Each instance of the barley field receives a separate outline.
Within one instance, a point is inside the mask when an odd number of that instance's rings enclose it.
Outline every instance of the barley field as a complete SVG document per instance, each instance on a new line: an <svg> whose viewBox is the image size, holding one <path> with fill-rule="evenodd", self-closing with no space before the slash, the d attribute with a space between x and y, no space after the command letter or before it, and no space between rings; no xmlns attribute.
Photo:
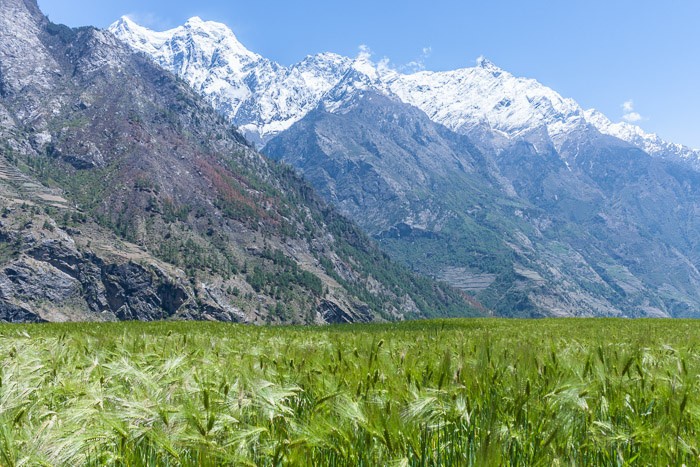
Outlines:
<svg viewBox="0 0 700 467"><path fill-rule="evenodd" d="M418 466L457 465L697 465L700 461L699 322L662 320L513 320L473 319L307 328L255 327L215 323L153 323L1 325L0 334L0 466L32 465L199 466L229 465Z"/></svg>

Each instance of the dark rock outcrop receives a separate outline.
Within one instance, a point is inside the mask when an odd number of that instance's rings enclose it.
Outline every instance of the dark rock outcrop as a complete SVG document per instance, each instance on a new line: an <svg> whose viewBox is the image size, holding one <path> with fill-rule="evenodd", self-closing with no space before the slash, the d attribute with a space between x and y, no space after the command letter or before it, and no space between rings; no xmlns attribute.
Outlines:
<svg viewBox="0 0 700 467"><path fill-rule="evenodd" d="M44 322L46 321L36 314L24 308L8 302L3 299L0 299L0 322L7 323L37 323Z"/></svg>
<svg viewBox="0 0 700 467"><path fill-rule="evenodd" d="M193 298L193 294L186 284L179 283L155 265L144 265L131 261L111 263L90 252L83 254L69 240L49 239L40 243L0 269L0 299L5 311L0 320L5 321L23 321L36 314L36 320L52 320L51 308L64 308L86 317L93 315L95 319L111 319L148 321L165 319L190 312L188 307ZM13 311L25 310L19 315L13 318ZM223 310L219 310L217 316L224 317ZM37 313L27 310L42 310Z"/></svg>
<svg viewBox="0 0 700 467"><path fill-rule="evenodd" d="M328 300L324 300L317 306L317 311L323 318L325 322L333 324L338 324L358 322L368 322L372 320L371 311L366 307L357 307L357 313L353 314L348 313L348 311L335 302Z"/></svg>

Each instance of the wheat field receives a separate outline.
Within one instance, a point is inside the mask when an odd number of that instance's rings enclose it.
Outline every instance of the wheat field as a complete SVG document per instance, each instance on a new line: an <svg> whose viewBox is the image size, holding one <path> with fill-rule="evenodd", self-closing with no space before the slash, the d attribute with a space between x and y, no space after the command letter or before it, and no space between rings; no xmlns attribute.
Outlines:
<svg viewBox="0 0 700 467"><path fill-rule="evenodd" d="M211 323L153 323L0 325L0 465L216 466L221 465L427 466L450 465L691 465L699 463L700 402L698 392L700 322L664 320L510 320L476 319L304 328L258 327Z"/></svg>

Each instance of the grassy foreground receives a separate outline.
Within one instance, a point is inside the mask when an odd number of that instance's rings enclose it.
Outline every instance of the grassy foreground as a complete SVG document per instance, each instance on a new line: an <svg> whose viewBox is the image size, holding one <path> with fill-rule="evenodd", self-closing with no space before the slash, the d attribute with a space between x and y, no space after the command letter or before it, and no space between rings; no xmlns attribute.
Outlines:
<svg viewBox="0 0 700 467"><path fill-rule="evenodd" d="M0 465L365 465L553 465L678 465L699 463L700 399L700 322L660 320L572 320L514 321L479 319L318 328L263 328L207 323L109 324L0 326Z"/></svg>

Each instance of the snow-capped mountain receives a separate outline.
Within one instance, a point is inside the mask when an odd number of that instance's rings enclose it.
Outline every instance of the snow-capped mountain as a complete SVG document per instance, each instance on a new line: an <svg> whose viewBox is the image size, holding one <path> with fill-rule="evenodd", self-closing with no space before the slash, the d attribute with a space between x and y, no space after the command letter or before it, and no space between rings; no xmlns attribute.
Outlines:
<svg viewBox="0 0 700 467"><path fill-rule="evenodd" d="M477 60L477 67L441 72L424 71L408 75L401 74L391 70L385 72L384 78L389 84L389 89L404 101L421 109L434 120L457 132L467 134L484 125L511 138L526 137L537 129L545 129L557 151L575 129L590 125L603 134L610 135L636 146L653 156L686 161L696 164L700 158L700 152L679 144L669 142L652 133L648 133L639 127L625 122L614 123L600 112L594 109L584 110L572 99L564 97L533 79L516 77L482 57Z"/></svg>
<svg viewBox="0 0 700 467"><path fill-rule="evenodd" d="M163 32L149 30L124 17L108 28L120 39L135 49L149 55L159 64L187 81L244 132L251 141L262 145L301 119L321 103L329 110L343 106L332 99L348 94L335 87L357 83L415 106L422 110L433 120L459 133L468 134L484 130L513 139L525 138L536 145L551 143L558 151L574 130L592 127L604 134L614 136L658 157L685 160L698 165L700 151L666 141L626 122L614 123L595 109L585 110L572 99L566 98L535 80L515 76L480 57L475 67L441 72L422 71L410 74L401 73L383 64L374 64L363 50L355 60L327 52L309 57L290 67L283 66L248 50L225 24L193 18L182 26ZM366 76L361 80L342 80L348 72Z"/></svg>
<svg viewBox="0 0 700 467"><path fill-rule="evenodd" d="M298 169L323 198L375 237L387 254L421 272L471 292L486 307L510 316L576 315L635 316L695 316L700 308L700 277L695 252L700 244L700 171L687 165L669 164L666 159L698 159L694 153L627 124L615 124L598 112L590 111L535 80L518 77L481 58L474 67L450 71L404 74L383 61L375 64L364 49L353 59L330 54L314 55L291 67L283 66L245 49L226 26L194 18L182 26L165 32L152 32L124 18L110 28L118 37L186 80L272 157Z"/></svg>
<svg viewBox="0 0 700 467"><path fill-rule="evenodd" d="M585 110L585 118L602 133L613 136L630 143L653 156L676 160L681 160L686 161L697 167L700 167L700 150L690 148L679 144L666 141L661 138L656 134L646 132L638 126L623 122L614 123L607 118L604 114L594 109Z"/></svg>
<svg viewBox="0 0 700 467"><path fill-rule="evenodd" d="M482 109L490 106L488 89L501 85L513 99L507 110L492 113L492 120L477 120L469 111L452 119L448 111L442 125L432 120L437 114L399 100L400 83L381 79L385 70L374 73L358 60L337 86L326 94L316 109L266 144L264 154L297 168L321 195L378 240L387 253L417 270L473 292L478 301L500 314L521 313L556 315L679 316L690 310L700 310L700 276L688 245L700 245L700 223L694 214L700 207L700 173L690 167L668 163L614 137L602 134L586 120L584 110L533 81L513 78L501 82L504 73L491 65L461 73L491 75L479 77L485 92L471 90L470 83L417 103L424 108L446 106L470 92ZM540 113L526 112L533 102Z"/></svg>
<svg viewBox="0 0 700 467"><path fill-rule="evenodd" d="M384 74L384 78L389 84L389 89L404 101L421 109L433 120L459 133L469 134L475 127L485 126L510 138L523 137L537 129L545 129L554 143L559 143L576 126L586 124L584 113L575 101L565 98L534 80L515 77L484 58L478 58L476 67L444 72L425 71L407 75L388 70Z"/></svg>
<svg viewBox="0 0 700 467"><path fill-rule="evenodd" d="M125 16L109 27L110 31L133 48L150 56L161 66L184 79L196 90L203 95L219 110L229 117L253 142L261 143L286 129L316 107L322 96L338 82L353 61L332 53L324 53L307 57L301 62L290 67L282 66L246 49L227 26L216 22L204 21L197 17L191 18L182 26L163 32L152 31L137 24Z"/></svg>

